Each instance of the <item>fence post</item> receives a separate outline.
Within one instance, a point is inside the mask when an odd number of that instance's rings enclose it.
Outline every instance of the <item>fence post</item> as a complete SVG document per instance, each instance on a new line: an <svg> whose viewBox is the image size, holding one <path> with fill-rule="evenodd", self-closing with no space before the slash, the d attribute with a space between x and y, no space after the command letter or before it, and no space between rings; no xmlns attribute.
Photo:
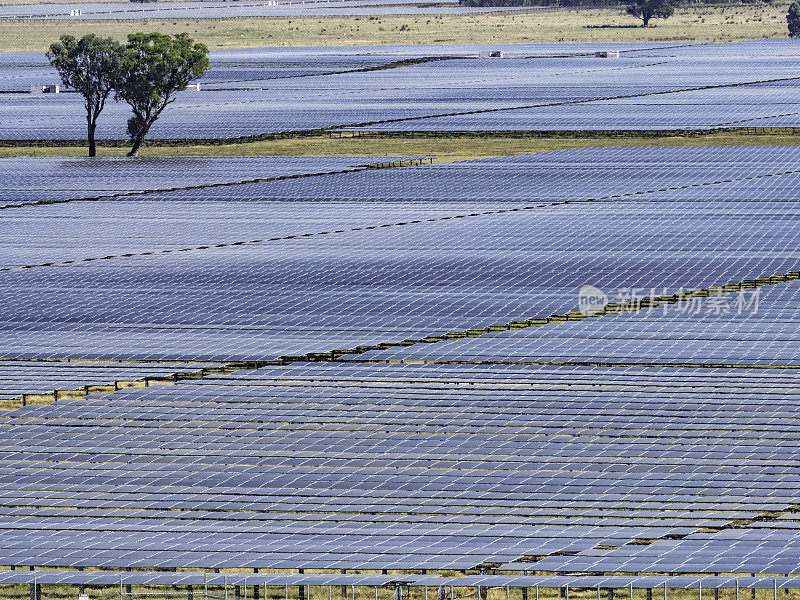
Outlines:
<svg viewBox="0 0 800 600"><path fill-rule="evenodd" d="M119 584L120 596L120 600L124 599L123 598L123 587L122 574L120 574L119 577Z"/></svg>
<svg viewBox="0 0 800 600"><path fill-rule="evenodd" d="M208 588L207 577L207 573L204 573L204 597L203 595L204 600L207 600Z"/></svg>

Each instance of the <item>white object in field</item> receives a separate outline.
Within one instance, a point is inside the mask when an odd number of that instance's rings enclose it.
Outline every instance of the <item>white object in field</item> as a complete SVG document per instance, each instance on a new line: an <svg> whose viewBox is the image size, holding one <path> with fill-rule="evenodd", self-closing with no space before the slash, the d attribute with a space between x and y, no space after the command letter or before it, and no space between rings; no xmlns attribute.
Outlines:
<svg viewBox="0 0 800 600"><path fill-rule="evenodd" d="M79 594L78 599L79 600L89 600L89 598L88 594Z"/></svg>
<svg viewBox="0 0 800 600"><path fill-rule="evenodd" d="M595 52L595 57L604 58L619 58L619 51L599 51Z"/></svg>
<svg viewBox="0 0 800 600"><path fill-rule="evenodd" d="M60 93L60 84L49 84L47 85L30 85L30 93L34 94L49 93Z"/></svg>
<svg viewBox="0 0 800 600"><path fill-rule="evenodd" d="M193 91L201 91L201 86L200 82L195 84L191 84L187 85L186 90Z"/></svg>
<svg viewBox="0 0 800 600"><path fill-rule="evenodd" d="M70 12L70 16L81 16L83 13L81 9L71 9Z"/></svg>
<svg viewBox="0 0 800 600"><path fill-rule="evenodd" d="M502 58L504 53L500 50L490 50L479 53L481 58Z"/></svg>

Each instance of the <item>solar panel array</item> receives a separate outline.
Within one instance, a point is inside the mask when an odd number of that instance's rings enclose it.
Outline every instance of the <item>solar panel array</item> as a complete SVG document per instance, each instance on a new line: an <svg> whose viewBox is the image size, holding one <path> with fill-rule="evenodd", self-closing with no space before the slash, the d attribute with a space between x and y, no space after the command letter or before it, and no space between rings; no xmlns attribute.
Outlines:
<svg viewBox="0 0 800 600"><path fill-rule="evenodd" d="M577 288L588 282L611 291L627 287L680 289L793 271L798 263L793 198L800 176L797 151L792 148L625 149L583 150L515 158L340 174L195 190L144 194L99 205L109 210L108 217L98 214L96 201L14 208L3 212L12 231L15 219L35 219L40 236L22 253L17 237L10 235L2 290L8 306L0 323L0 348L7 348L6 357L165 360L261 360L407 339L563 312L574 308ZM56 234L67 216L80 231L105 230L66 262L58 259L72 243ZM139 242L123 252L118 231ZM726 231L709 247L709 231ZM612 179L607 174L614 164L625 164ZM548 194L557 180L563 197ZM589 163L596 167L577 171L575 166Z"/></svg>
<svg viewBox="0 0 800 600"><path fill-rule="evenodd" d="M212 67L199 90L180 92L174 105L154 124L151 137L159 139L215 139L303 131L394 132L398 133L472 131L712 130L725 127L794 127L798 125L796 47L789 39L727 44L620 45L620 59L595 58L591 46L526 44L504 46L431 46L291 49L212 53ZM42 55L23 54L4 58L0 73L0 88L8 91L0 108L1 140L77 140L85 138L84 106L78 93L28 94L29 86L58 82ZM111 101L98 121L98 138L124 140L129 106ZM505 51L505 58L479 58L490 48Z"/></svg>
<svg viewBox="0 0 800 600"><path fill-rule="evenodd" d="M0 360L0 405L3 409L18 408L21 404L54 401L67 395L84 394L88 392L101 390L110 391L131 386L137 387L155 383L166 384L185 378L199 377L208 370L221 371L227 366L221 363L177 362L129 362L125 363L96 361L86 362L18 360Z"/></svg>
<svg viewBox="0 0 800 600"><path fill-rule="evenodd" d="M4 179L0 184L0 210L17 207L22 204L56 204L82 200L89 201L112 201L116 197L126 196L131 200L160 192L193 190L208 194L212 188L257 181L361 170L390 163L408 161L413 157L383 157L379 158L344 156L318 157L277 156L273 157L232 157L222 161L210 161L202 157L159 158L150 157L135 161L118 158L3 158Z"/></svg>
<svg viewBox="0 0 800 600"><path fill-rule="evenodd" d="M231 172L251 173L347 171L306 177L188 189L152 189L139 170L108 162L97 189L118 185L122 192L112 198L17 206L0 210L3 241L0 277L0 357L0 368L21 388L84 379L89 394L65 394L49 405L28 405L0 415L0 564L27 567L310 569L495 569L501 573L450 585L499 585L696 586L698 574L726 573L711 586L796 587L798 540L798 429L795 420L800 369L797 310L800 292L797 222L800 151L789 147L583 149L497 159L366 171L347 168L365 160L206 159L171 163L176 171L203 172L211 183ZM203 370L203 377L127 389L95 387L114 368L134 377L188 365ZM42 162L56 183L80 163ZM151 576L167 583L199 583L201 574L169 573ZM247 575L251 583L307 585L271 574ZM9 205L30 181L18 175L5 183ZM39 581L90 581L99 574L54 574ZM31 582L31 572L8 571L0 582ZM416 575L414 585L443 585L443 577ZM25 384L21 366L42 372ZM130 581L156 581L143 571Z"/></svg>

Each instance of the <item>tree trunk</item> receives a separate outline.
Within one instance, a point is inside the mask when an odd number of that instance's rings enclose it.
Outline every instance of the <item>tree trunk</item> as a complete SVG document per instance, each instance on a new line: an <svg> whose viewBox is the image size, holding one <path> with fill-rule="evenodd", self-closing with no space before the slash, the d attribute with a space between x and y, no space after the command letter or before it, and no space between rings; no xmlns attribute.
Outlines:
<svg viewBox="0 0 800 600"><path fill-rule="evenodd" d="M144 132L140 131L134 138L131 150L127 154L128 157L138 157L138 153L141 146L143 142L144 136Z"/></svg>
<svg viewBox="0 0 800 600"><path fill-rule="evenodd" d="M95 131L96 127L96 123L90 122L88 126L88 144L89 148L88 157L95 157L96 155Z"/></svg>
<svg viewBox="0 0 800 600"><path fill-rule="evenodd" d="M158 115L154 116L156 117L144 121L141 128L132 139L132 147L126 156L133 157L138 157L139 150L153 122L154 122Z"/></svg>

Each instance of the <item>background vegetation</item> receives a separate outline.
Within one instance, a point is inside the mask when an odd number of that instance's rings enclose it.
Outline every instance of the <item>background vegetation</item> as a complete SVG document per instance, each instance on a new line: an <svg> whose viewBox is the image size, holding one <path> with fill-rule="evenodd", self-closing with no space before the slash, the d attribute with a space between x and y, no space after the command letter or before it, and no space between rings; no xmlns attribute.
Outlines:
<svg viewBox="0 0 800 600"><path fill-rule="evenodd" d="M653 20L654 27L642 28L640 20L625 14L624 7L593 9L560 8L534 9L508 14L386 16L382 17L309 17L218 19L164 19L132 21L74 21L69 23L69 33L77 37L99 31L123 42L129 33L145 30L171 34L186 32L212 50L274 46L322 46L439 43L589 42L698 41L720 42L765 38L787 38L786 4L773 4L691 5L678 9L668 21ZM45 51L64 31L64 23L56 21L18 21L0 21L0 51Z"/></svg>

